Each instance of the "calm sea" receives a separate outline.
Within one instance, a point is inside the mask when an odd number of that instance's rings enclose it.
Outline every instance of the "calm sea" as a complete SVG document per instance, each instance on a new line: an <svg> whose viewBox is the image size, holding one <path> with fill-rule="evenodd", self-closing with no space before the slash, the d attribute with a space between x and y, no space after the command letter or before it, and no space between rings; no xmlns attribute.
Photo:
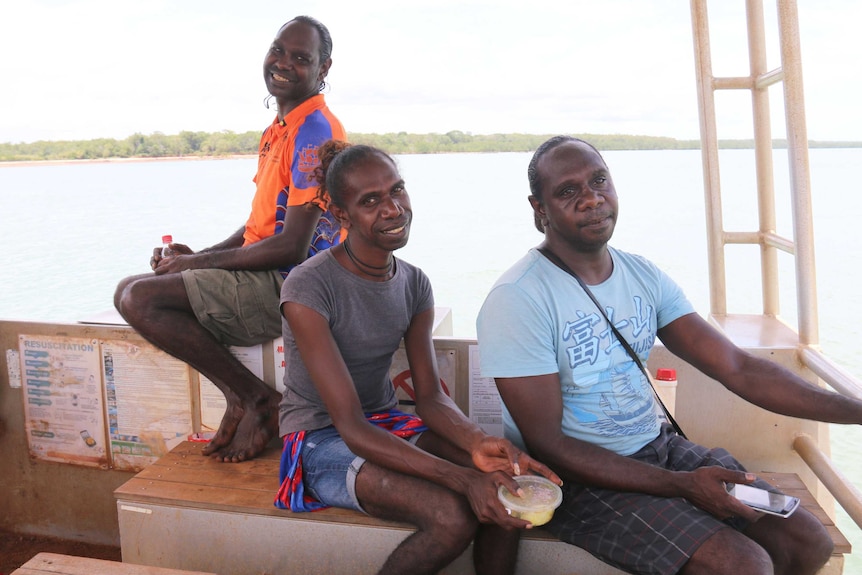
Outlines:
<svg viewBox="0 0 862 575"><path fill-rule="evenodd" d="M256 159L96 163L0 167L0 245L4 246L5 279L0 285L0 318L52 321L76 321L111 308L114 285L124 276L148 272L148 258L165 233L197 250L223 240L245 222L252 193ZM397 156L411 198L415 216L410 242L398 255L424 269L433 282L437 304L452 308L455 336L475 337L474 320L485 294L498 276L542 236L533 228L525 174L529 153ZM707 269L700 151L606 152L620 199L621 212L613 245L651 258L681 284L699 312L708 312ZM862 275L862 254L852 233L862 219L862 149L817 149L810 152L813 190L822 349L861 379L862 360L856 350L862 318L862 306L855 305ZM757 229L752 151L728 150L721 152L724 221L727 230ZM729 310L740 313L760 313L760 290L745 280L760 276L755 248L732 246L728 249ZM862 489L862 462L853 458L862 440L859 427L833 426L833 457L844 472ZM790 237L791 210L785 194L779 193L778 231ZM797 322L793 288L782 291L782 317L792 326ZM840 511L839 524L857 549L862 549L862 532ZM786 151L775 151L777 189L787 189ZM844 572L862 574L862 553L855 553ZM794 274L788 258L782 258L781 269L790 284Z"/></svg>

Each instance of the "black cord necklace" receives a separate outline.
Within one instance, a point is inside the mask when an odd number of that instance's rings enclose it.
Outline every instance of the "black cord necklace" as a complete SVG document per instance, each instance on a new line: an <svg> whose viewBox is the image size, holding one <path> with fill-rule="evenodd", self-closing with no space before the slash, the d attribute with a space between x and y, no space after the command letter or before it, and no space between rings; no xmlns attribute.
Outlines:
<svg viewBox="0 0 862 575"><path fill-rule="evenodd" d="M354 255L349 246L349 241L346 239L343 243L345 251L348 257L361 272L369 276L383 278L388 277L392 271L394 264L394 259L391 254L390 254L387 264L384 266L374 266L361 261ZM370 272L362 268L367 268L373 270L384 270L380 273Z"/></svg>

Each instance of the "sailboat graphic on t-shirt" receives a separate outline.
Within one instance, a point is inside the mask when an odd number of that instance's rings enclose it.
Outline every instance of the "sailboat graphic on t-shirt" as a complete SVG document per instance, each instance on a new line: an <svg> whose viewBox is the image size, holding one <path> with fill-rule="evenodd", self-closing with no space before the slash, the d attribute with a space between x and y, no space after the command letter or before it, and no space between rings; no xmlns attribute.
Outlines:
<svg viewBox="0 0 862 575"><path fill-rule="evenodd" d="M631 378L631 372L626 371L622 373L608 373L610 381L604 382L612 388L601 394L599 405L603 413L617 424L624 427L637 421L652 409L652 405L639 389L632 385Z"/></svg>

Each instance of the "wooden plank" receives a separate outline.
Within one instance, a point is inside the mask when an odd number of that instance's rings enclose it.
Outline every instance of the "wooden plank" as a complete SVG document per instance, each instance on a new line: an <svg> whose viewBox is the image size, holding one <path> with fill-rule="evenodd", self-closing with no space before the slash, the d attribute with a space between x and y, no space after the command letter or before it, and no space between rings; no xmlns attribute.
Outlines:
<svg viewBox="0 0 862 575"><path fill-rule="evenodd" d="M802 481L795 473L760 472L757 475L785 493L800 498L800 505L813 514L823 524L833 541L835 554L851 554L852 545L838 528L832 519L821 507Z"/></svg>
<svg viewBox="0 0 862 575"><path fill-rule="evenodd" d="M182 505L186 502L194 504L211 503L214 509L255 513L276 514L273 501L278 488L278 472L280 449L277 445L269 448L258 458L243 463L223 463L204 456L200 454L201 443L183 442L167 454L140 472L131 480L115 490L115 498L123 500Z"/></svg>
<svg viewBox="0 0 862 575"><path fill-rule="evenodd" d="M163 456L151 465L147 467L183 467L195 469L222 469L239 475L252 474L264 474L274 467L278 469L280 454L276 453L277 457L261 457L239 463L223 463L197 453L187 453L179 452L175 449ZM187 443L179 444L181 448Z"/></svg>
<svg viewBox="0 0 862 575"><path fill-rule="evenodd" d="M164 480L155 481L135 477L115 490L115 497L122 501L196 507L235 512L274 514L267 512L276 510L273 504L276 492L274 488L266 494L260 491L238 488L230 488Z"/></svg>
<svg viewBox="0 0 862 575"><path fill-rule="evenodd" d="M175 466L157 466L151 465L137 474L134 478L157 482L162 481L192 484L201 486L249 490L256 491L265 491L274 494L278 489L278 467L274 466L267 474L239 474L235 471L222 468L213 469L208 467L200 468L194 468Z"/></svg>
<svg viewBox="0 0 862 575"><path fill-rule="evenodd" d="M188 571L140 565L50 553L39 553L10 575L44 575L48 574L65 575L216 575L197 571Z"/></svg>
<svg viewBox="0 0 862 575"><path fill-rule="evenodd" d="M332 507L318 511L305 513L295 513L274 507L275 489L265 492L235 488L224 488L166 481L155 482L133 478L115 491L115 497L122 503L143 503L228 512L263 515L302 520L314 520L413 529L413 526L373 518L353 510Z"/></svg>
<svg viewBox="0 0 862 575"><path fill-rule="evenodd" d="M239 464L218 462L206 456L202 455L202 449L207 444L200 442L183 441L169 452L176 455L183 455L190 456L212 461L218 464L231 466L247 464L251 462L244 462ZM271 459L280 460L281 452L281 445L280 440L274 440L268 445L266 449L255 457L252 461L264 459Z"/></svg>

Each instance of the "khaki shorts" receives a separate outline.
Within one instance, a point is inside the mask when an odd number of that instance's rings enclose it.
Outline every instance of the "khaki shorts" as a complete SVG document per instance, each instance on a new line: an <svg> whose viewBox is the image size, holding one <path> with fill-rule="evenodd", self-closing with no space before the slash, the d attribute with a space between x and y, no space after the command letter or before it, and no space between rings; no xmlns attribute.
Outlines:
<svg viewBox="0 0 862 575"><path fill-rule="evenodd" d="M239 346L253 346L282 336L282 328L279 302L283 277L279 271L233 271L217 269L195 269L182 271L182 276L190 304L199 322L223 344Z"/></svg>

